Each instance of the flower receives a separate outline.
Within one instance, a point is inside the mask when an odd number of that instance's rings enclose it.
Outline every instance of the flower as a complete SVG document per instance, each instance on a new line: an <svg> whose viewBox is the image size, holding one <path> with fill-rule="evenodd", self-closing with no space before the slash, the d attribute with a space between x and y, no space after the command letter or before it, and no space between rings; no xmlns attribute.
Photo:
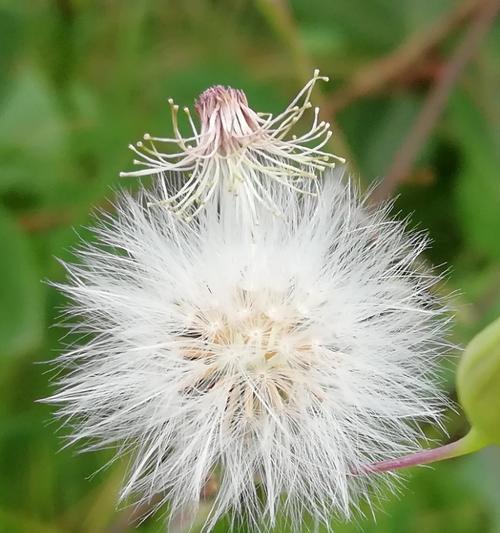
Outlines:
<svg viewBox="0 0 500 533"><path fill-rule="evenodd" d="M268 191L267 185L270 180L300 192L308 181L316 179L317 174L326 168L335 166L335 161L346 162L343 158L330 154L322 149L331 137L330 124L319 120L319 108L315 108L313 123L309 131L301 135L287 138L306 110L312 107L310 99L315 83L319 80L329 81L316 70L312 78L283 112L275 117L269 113L257 113L250 108L244 92L230 87L216 86L208 89L200 95L195 106L201 121L199 132L192 118L189 108L184 108L192 131L191 136L184 138L179 128L178 119L179 106L169 99L171 109L174 134L173 138L154 137L149 134L143 135L146 143L142 141L128 147L139 157L133 162L144 169L119 173L123 177L156 175L163 181L181 183L161 202L179 216L192 218L214 197L227 190L241 196L252 211L256 200L278 214L278 208ZM163 152L154 143L177 146L177 152Z"/></svg>
<svg viewBox="0 0 500 533"><path fill-rule="evenodd" d="M218 491L204 529L209 530L225 511L247 516L256 529L272 527L280 510L289 517L296 530L303 531L303 513L328 526L333 512L347 518L381 476L362 472L367 465L420 448L419 421L438 421L442 400L436 381L436 364L445 347L443 305L429 290L436 279L416 261L427 242L421 233L406 234L404 223L387 219L387 208L368 209L348 182L336 171L309 183L319 193L300 195L272 180L266 191L283 216L277 217L261 202L254 204L259 224L240 214L233 197L209 204L189 223L162 206L167 199L161 186L156 193L143 191L138 200L123 194L115 217L109 214L96 231L99 244L88 244L79 252L80 264L66 265L70 281L60 287L73 302L68 315L81 318L75 327L85 339L58 359L71 370L58 380L59 390L49 399L73 428L70 440L89 442L87 450L117 445L117 455L132 451L134 458L121 498L133 495L142 502L169 501L172 513L198 504L204 486L212 475L218 479Z"/></svg>

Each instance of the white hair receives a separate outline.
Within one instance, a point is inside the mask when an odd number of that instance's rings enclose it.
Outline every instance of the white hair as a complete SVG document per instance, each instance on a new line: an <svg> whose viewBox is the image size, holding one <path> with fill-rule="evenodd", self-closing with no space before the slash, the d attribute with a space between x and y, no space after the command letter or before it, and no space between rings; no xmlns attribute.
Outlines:
<svg viewBox="0 0 500 533"><path fill-rule="evenodd" d="M306 195L272 182L266 190L282 215L276 216L262 203L252 204L257 216L248 218L233 196L221 189L214 200L189 223L163 207L167 192L160 187L153 193L143 191L137 200L123 193L115 215L108 215L96 230L97 244L87 244L78 252L79 264L66 264L70 281L60 287L72 301L68 314L79 319L74 327L83 340L57 360L69 369L58 381L59 390L48 400L59 405L59 413L73 428L70 441L83 441L87 449L117 446L117 456L131 451L134 458L121 497L133 495L141 502L170 502L172 513L198 504L204 486L213 475L218 479L218 490L204 528L208 531L225 511L247 516L256 529L271 529L282 510L299 532L306 528L300 521L304 513L329 527L332 513L348 519L354 506L369 493L375 481L392 476L362 473L366 465L419 449L422 436L420 421L438 421L443 401L436 379L437 360L446 348L444 306L430 291L437 278L416 261L428 242L424 234L406 232L405 223L387 219L387 208L368 209L338 170L314 181Z"/></svg>

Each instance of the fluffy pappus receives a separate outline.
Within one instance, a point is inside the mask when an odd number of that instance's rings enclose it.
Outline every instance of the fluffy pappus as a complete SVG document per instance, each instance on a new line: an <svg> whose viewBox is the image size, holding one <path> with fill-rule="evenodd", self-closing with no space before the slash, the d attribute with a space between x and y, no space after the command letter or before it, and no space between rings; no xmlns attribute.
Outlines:
<svg viewBox="0 0 500 533"><path fill-rule="evenodd" d="M59 405L59 414L73 428L70 441L82 441L88 449L117 446L117 455L130 452L134 457L121 498L135 497L139 502L169 502L172 513L197 506L207 480L216 478L218 489L204 529L209 531L224 512L247 516L257 530L272 529L279 511L286 515L297 530L304 531L303 514L329 526L333 513L344 518L383 480L392 476L362 473L366 465L420 449L422 421L438 421L443 402L437 383L437 361L447 348L445 308L431 290L437 279L417 261L427 242L423 234L406 232L404 223L388 219L388 208L368 209L348 181L337 171L315 181L315 194L297 195L287 188L270 186L269 193L282 214L279 218L257 202L258 221L244 217L231 197L210 205L189 223L160 206L165 198L161 188L136 199L123 194L115 215L107 215L96 231L97 244L88 244L78 252L79 264L66 264L70 280L60 287L72 301L68 314L79 319L74 327L83 340L57 360L68 369L57 381L58 390L48 401Z"/></svg>

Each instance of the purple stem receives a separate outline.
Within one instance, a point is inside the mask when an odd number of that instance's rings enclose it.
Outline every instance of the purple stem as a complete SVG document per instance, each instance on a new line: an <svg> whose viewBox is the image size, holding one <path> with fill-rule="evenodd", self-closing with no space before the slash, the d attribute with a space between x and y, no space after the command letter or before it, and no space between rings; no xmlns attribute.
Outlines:
<svg viewBox="0 0 500 533"><path fill-rule="evenodd" d="M398 458L386 460L368 465L364 467L360 470L360 473L379 473L413 466L427 464L440 460L449 458L454 456L457 449L461 444L461 440L436 448L419 452Z"/></svg>
<svg viewBox="0 0 500 533"><path fill-rule="evenodd" d="M380 473L418 465L428 464L437 461L460 456L477 451L491 443L483 435L472 427L468 434L457 441L437 448L422 451L398 458L386 460L361 467L352 473L356 474Z"/></svg>

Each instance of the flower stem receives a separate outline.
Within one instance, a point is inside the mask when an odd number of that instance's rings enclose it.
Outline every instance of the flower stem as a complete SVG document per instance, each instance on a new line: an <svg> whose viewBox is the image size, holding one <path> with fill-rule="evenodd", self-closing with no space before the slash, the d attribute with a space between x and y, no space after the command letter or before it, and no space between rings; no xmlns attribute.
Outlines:
<svg viewBox="0 0 500 533"><path fill-rule="evenodd" d="M398 458L386 460L368 465L359 470L359 473L379 473L420 465L432 463L438 461L461 456L480 450L490 443L472 427L471 430L462 438L452 443L437 448L426 450Z"/></svg>

